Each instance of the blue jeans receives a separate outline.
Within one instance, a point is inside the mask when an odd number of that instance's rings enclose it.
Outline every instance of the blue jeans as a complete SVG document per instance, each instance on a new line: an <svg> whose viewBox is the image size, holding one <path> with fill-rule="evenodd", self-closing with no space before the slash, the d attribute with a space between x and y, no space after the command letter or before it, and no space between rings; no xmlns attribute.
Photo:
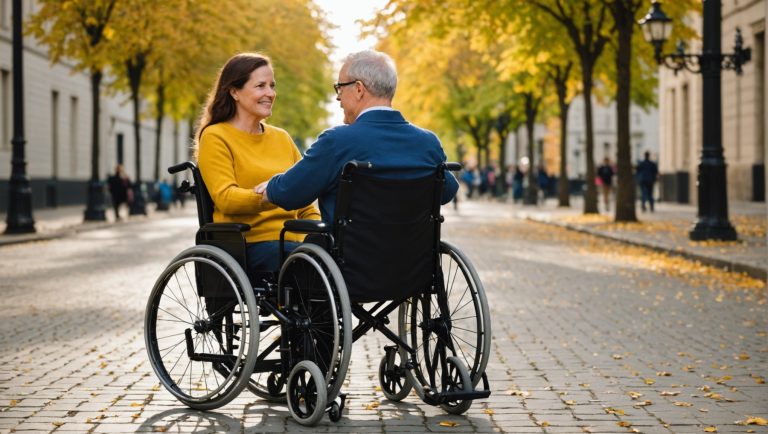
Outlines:
<svg viewBox="0 0 768 434"><path fill-rule="evenodd" d="M246 253L247 270L248 274L252 275L257 272L278 272L281 265L280 260L280 241L263 241L265 242L248 243ZM286 241L284 245L286 256L302 243Z"/></svg>

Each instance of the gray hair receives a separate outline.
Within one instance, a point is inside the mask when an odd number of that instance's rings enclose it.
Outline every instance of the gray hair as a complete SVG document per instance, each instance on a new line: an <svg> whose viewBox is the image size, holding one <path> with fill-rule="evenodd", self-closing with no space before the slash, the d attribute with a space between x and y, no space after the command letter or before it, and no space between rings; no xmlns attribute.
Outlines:
<svg viewBox="0 0 768 434"><path fill-rule="evenodd" d="M347 74L351 80L359 80L363 82L366 87L374 96L391 100L394 96L397 85L397 74L395 64L391 57L382 52L371 50L365 50L348 55L344 60L344 64L347 65Z"/></svg>

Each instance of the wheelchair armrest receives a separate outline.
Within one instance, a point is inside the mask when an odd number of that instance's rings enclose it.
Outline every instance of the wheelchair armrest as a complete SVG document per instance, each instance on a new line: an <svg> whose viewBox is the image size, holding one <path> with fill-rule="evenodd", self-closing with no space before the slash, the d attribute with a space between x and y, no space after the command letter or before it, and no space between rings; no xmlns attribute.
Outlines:
<svg viewBox="0 0 768 434"><path fill-rule="evenodd" d="M322 221L306 219L297 219L295 220L288 220L284 222L284 231L296 233L328 233L332 229Z"/></svg>
<svg viewBox="0 0 768 434"><path fill-rule="evenodd" d="M234 232L239 233L244 232L250 230L250 225L241 223L207 223L198 230L201 232Z"/></svg>

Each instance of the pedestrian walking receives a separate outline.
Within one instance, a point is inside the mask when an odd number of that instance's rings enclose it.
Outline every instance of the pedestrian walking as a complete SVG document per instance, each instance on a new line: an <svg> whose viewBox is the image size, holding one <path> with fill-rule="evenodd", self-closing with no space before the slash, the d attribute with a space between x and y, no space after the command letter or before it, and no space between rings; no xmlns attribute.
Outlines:
<svg viewBox="0 0 768 434"><path fill-rule="evenodd" d="M124 203L128 205L130 181L125 172L121 164L117 164L115 167L115 172L108 177L108 187L111 198L116 220L120 220L120 206Z"/></svg>
<svg viewBox="0 0 768 434"><path fill-rule="evenodd" d="M606 212L610 212L610 200L612 192L612 182L614 175L614 171L609 158L605 157L602 165L598 167L597 172L598 177L601 183L601 190L603 197L604 204Z"/></svg>
<svg viewBox="0 0 768 434"><path fill-rule="evenodd" d="M523 195L524 185L524 174L520 167L516 165L513 178L513 201L516 202L522 199Z"/></svg>
<svg viewBox="0 0 768 434"><path fill-rule="evenodd" d="M650 152L646 151L644 155L644 160L637 165L636 172L636 176L641 192L641 208L644 213L646 210L646 202L649 203L650 212L654 212L654 202L653 191L654 185L658 177L658 167L656 163L650 160Z"/></svg>

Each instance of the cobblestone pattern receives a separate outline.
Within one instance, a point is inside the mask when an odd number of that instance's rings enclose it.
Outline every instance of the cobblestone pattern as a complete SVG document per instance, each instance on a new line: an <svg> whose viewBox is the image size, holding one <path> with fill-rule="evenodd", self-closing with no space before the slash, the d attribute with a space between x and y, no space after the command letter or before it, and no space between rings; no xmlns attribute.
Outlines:
<svg viewBox="0 0 768 434"><path fill-rule="evenodd" d="M558 229L510 219L507 207L463 202L458 213L448 209L444 237L455 242L472 258L484 281L493 320L492 356L487 370L493 395L476 403L464 416L451 416L411 395L400 403L389 403L377 389L377 369L385 339L374 333L356 342L345 390L349 397L343 419L335 424L325 419L316 427L304 428L292 421L285 405L267 403L246 392L215 413L188 410L158 385L144 352L143 311L151 286L170 258L191 243L196 221L192 218L175 218L83 233L66 239L0 248L0 432L60 432L119 433L127 432L242 433L271 432L397 432L624 433L700 433L712 425L721 433L768 432L768 427L734 424L748 416L768 417L768 390L761 380L768 376L768 320L764 298L726 288L703 288L641 268L621 259L580 252L554 235ZM440 422L455 422L457 426L441 426Z"/></svg>

